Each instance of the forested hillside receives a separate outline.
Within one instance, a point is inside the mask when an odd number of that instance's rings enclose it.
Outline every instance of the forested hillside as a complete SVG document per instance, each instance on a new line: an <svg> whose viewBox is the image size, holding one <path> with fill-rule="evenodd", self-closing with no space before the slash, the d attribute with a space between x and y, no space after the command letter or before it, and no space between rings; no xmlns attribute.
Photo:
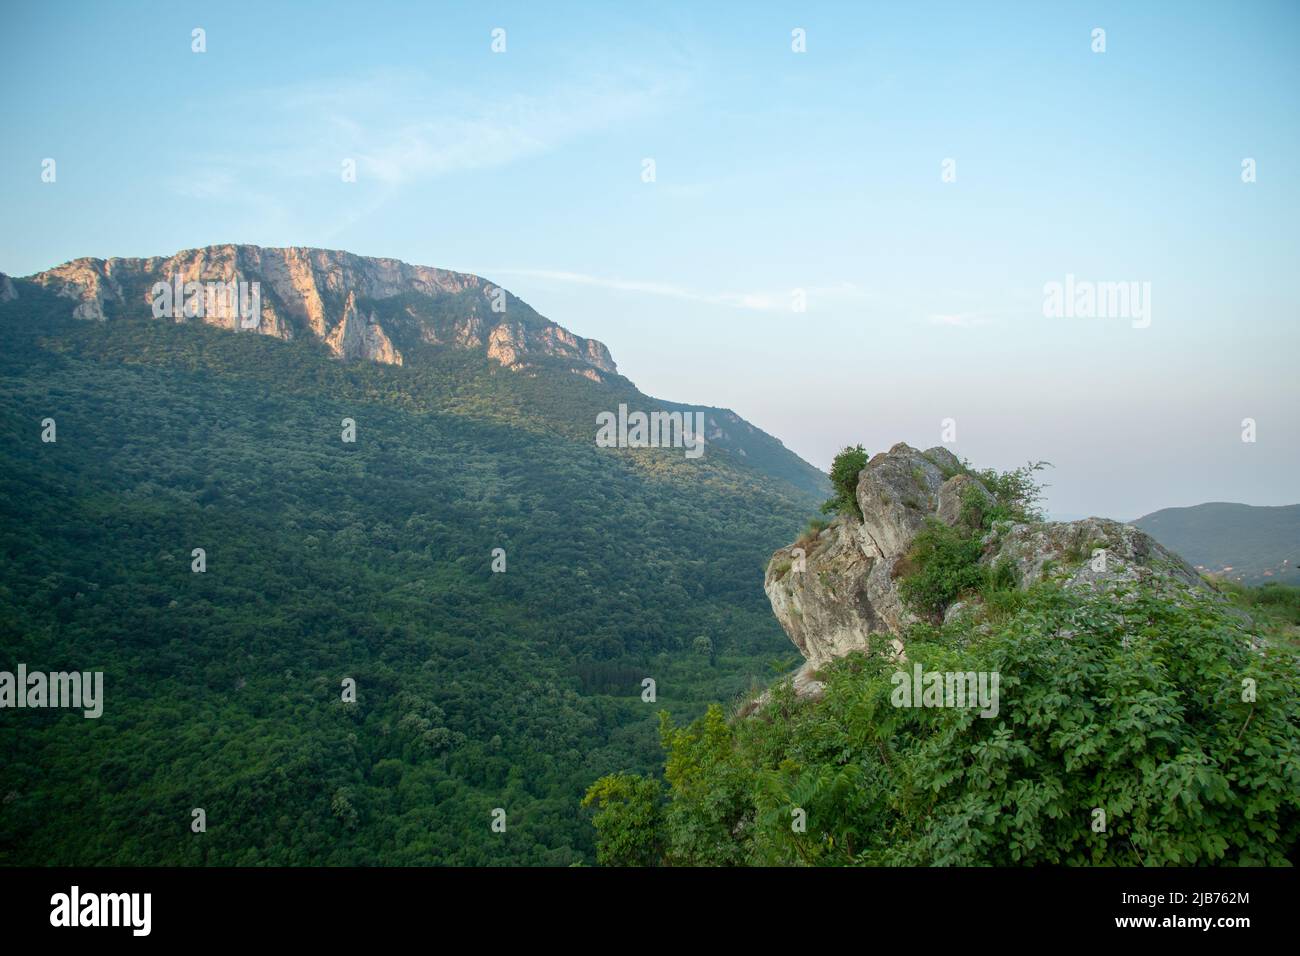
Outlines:
<svg viewBox="0 0 1300 956"><path fill-rule="evenodd" d="M1277 583L1255 591L1206 583L1184 560L1130 526L1102 519L1047 523L1038 508L1037 462L1007 473L975 469L940 447L923 452L901 443L870 458L861 446L844 449L831 467L838 517L800 539L798 565L790 548L776 552L765 583L775 614L808 660L797 674L729 715L721 706L690 723L663 715L663 775L614 774L595 780L584 801L595 810L599 862L612 865L1090 866L1293 865L1300 860L1300 668L1294 640L1298 592Z"/></svg>
<svg viewBox="0 0 1300 956"><path fill-rule="evenodd" d="M1207 572L1226 579L1250 585L1272 581L1292 585L1300 583L1300 505L1266 507L1224 502L1212 502L1189 507L1161 509L1132 522Z"/></svg>
<svg viewBox="0 0 1300 956"><path fill-rule="evenodd" d="M1142 590L1120 599L1040 585L1025 593L1003 592L996 615L910 631L906 666L883 655L853 654L820 670L825 692L819 701L799 699L788 685L778 686L760 715L730 720L720 706L693 722L663 720L664 778L619 774L597 780L586 799L596 810L601 862L611 865L1055 866L1288 866L1300 862L1300 689L1294 649L1257 654L1244 639L1243 621L1210 598L1176 601ZM972 708L900 704L898 674L1001 674L1000 707L991 718Z"/></svg>
<svg viewBox="0 0 1300 956"><path fill-rule="evenodd" d="M578 806L587 783L607 772L647 772L659 760L655 712L693 715L792 665L793 651L768 611L761 584L767 555L802 526L821 499L808 467L759 432L772 465L717 450L688 461L679 449L601 449L594 446L595 416L624 400L659 408L622 378L602 384L540 365L524 375L472 353L414 345L405 367L337 362L322 345L149 320L75 321L51 299L30 294L0 307L0 667L105 672L103 717L58 710L0 710L0 862L43 864L565 864L594 859L589 815ZM206 811L206 833L191 832L193 809ZM356 680L357 703L342 701L344 679ZM55 420L57 441L41 442L44 419ZM642 701L644 678L656 681L657 701ZM342 441L343 419L355 420L356 442ZM492 830L494 808L505 810L505 833ZM206 571L193 571L194 548L205 549ZM504 549L505 573L492 571L495 548Z"/></svg>

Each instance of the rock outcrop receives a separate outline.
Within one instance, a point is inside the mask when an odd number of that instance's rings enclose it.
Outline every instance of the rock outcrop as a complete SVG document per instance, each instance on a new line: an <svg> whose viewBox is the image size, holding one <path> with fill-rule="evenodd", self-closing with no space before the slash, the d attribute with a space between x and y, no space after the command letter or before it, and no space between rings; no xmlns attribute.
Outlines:
<svg viewBox="0 0 1300 956"><path fill-rule="evenodd" d="M350 291L344 307L343 318L325 340L335 355L345 360L366 359L384 364L402 365L403 361L401 353L396 350L380 325L376 322L375 315L371 312L368 319L363 319L357 307L355 293Z"/></svg>
<svg viewBox="0 0 1300 956"><path fill-rule="evenodd" d="M165 314L177 321L199 321L235 330L249 330L287 340L306 336L324 342L338 358L401 365L422 344L481 351L491 360L514 370L529 368L544 359L559 359L557 366L600 382L618 370L604 344L572 334L489 281L477 276L337 251L306 248L269 248L230 244L183 251L171 257L79 259L23 279L69 300L70 313L80 319L99 321L155 315L155 287L159 283L183 290L189 282L207 289L202 308L184 309L178 301ZM224 283L245 291L243 313L238 298L211 294L212 283ZM0 283L0 301L20 293L6 276ZM259 293L257 315L250 315L248 291L256 282Z"/></svg>
<svg viewBox="0 0 1300 956"><path fill-rule="evenodd" d="M987 561L1006 560L1014 566L1022 588L1049 577L1068 588L1102 589L1119 584L1157 585L1166 583L1200 587L1204 584L1195 569L1181 557L1163 547L1147 534L1134 526L1103 518L1091 517L1079 521L1013 525L1002 534Z"/></svg>
<svg viewBox="0 0 1300 956"><path fill-rule="evenodd" d="M885 650L904 656L903 636L917 618L905 605L898 590L915 536L931 517L951 527L963 520L963 503L972 496L990 503L994 497L977 478L966 473L957 457L942 447L921 451L901 443L870 459L859 475L855 497L863 517L841 516L814 536L774 553L763 582L775 616L806 661L793 678L797 694L816 697L822 690L815 671L829 661L855 651ZM1100 589L1124 583L1201 585L1195 569L1139 529L1109 519L1090 518L1079 521L1007 524L983 535L982 565L1008 565L1024 589L1046 577L1066 587ZM971 601L957 601L947 609L946 620L973 610Z"/></svg>

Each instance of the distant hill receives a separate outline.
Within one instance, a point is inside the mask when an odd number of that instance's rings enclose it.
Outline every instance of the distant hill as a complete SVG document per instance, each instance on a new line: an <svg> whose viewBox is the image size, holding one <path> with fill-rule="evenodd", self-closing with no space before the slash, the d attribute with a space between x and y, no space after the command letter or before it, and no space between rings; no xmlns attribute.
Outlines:
<svg viewBox="0 0 1300 956"><path fill-rule="evenodd" d="M1265 507L1223 502L1212 502L1194 506L1163 509L1130 522L1157 539L1160 543L1182 555L1201 570L1248 584L1257 584L1272 580L1300 585L1300 575L1296 569L1300 559L1300 505Z"/></svg>

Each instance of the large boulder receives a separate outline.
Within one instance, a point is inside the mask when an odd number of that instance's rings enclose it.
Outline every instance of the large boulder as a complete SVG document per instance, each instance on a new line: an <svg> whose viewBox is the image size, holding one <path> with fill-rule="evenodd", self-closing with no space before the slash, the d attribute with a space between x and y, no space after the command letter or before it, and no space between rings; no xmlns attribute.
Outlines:
<svg viewBox="0 0 1300 956"><path fill-rule="evenodd" d="M964 507L968 499L972 498L983 504L990 505L994 503L994 497L979 480L965 474L957 474L947 480L939 490L936 514L939 520L951 526L959 523L963 518Z"/></svg>
<svg viewBox="0 0 1300 956"><path fill-rule="evenodd" d="M928 455L901 443L871 458L859 474L856 497L863 519L857 529L864 552L877 557L890 558L904 554L926 517L935 513L938 503L938 495L949 474ZM952 455L943 448L930 451Z"/></svg>
<svg viewBox="0 0 1300 956"><path fill-rule="evenodd" d="M916 618L899 597L899 575L916 536L929 517L951 526L968 519L963 504L972 497L992 504L995 496L946 449L933 448L923 452L901 443L871 459L859 475L856 499L863 516L839 516L825 529L773 554L763 583L775 616L804 658L795 692L821 693L815 669L850 652L889 649L904 656L903 635ZM1011 565L1022 589L1045 579L1073 588L1101 589L1124 584L1203 586L1198 575L1188 563L1133 526L1099 517L1079 521L1003 524L986 535L981 563ZM976 611L979 602L960 601L948 608L947 620Z"/></svg>
<svg viewBox="0 0 1300 956"><path fill-rule="evenodd" d="M889 626L880 616L867 585L876 559L865 554L860 547L853 528L844 519L838 519L814 538L803 540L776 553L769 563L765 577L765 588L775 614L792 641L806 660L819 665L854 650L869 648L871 633L888 632Z"/></svg>
<svg viewBox="0 0 1300 956"><path fill-rule="evenodd" d="M1122 584L1203 586L1200 577L1190 564L1135 527L1108 519L1091 517L1077 521L1016 524L996 536L996 544L982 560L987 564L1005 560L1014 566L1022 588L1047 578L1068 587L1096 589ZM987 540L992 543L995 536L991 534Z"/></svg>
<svg viewBox="0 0 1300 956"><path fill-rule="evenodd" d="M852 651L871 649L873 634L902 650L897 637L917 619L904 605L897 591L897 569L928 516L954 523L959 513L952 505L964 487L975 487L976 493L991 497L978 480L957 472L961 463L946 449L936 448L923 452L901 443L869 460L859 476L856 495L863 520L840 515L820 533L774 553L765 576L765 589L776 616L806 661L818 666Z"/></svg>

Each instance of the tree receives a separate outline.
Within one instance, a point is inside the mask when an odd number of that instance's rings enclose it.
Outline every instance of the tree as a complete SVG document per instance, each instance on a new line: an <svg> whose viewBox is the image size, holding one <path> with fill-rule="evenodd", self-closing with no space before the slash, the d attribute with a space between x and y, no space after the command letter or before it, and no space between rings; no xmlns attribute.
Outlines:
<svg viewBox="0 0 1300 956"><path fill-rule="evenodd" d="M700 655L708 658L710 666L716 665L716 657L714 643L707 635L701 634L695 638L693 646L696 653Z"/></svg>
<svg viewBox="0 0 1300 956"><path fill-rule="evenodd" d="M589 788L582 802L583 807L597 806L593 821L597 834L597 862L602 865L623 866L655 866L661 858L660 826L662 817L661 787L658 781L633 774L620 773L602 777Z"/></svg>
<svg viewBox="0 0 1300 956"><path fill-rule="evenodd" d="M862 515L856 499L856 490L859 474L867 463L869 457L861 444L854 446L845 447L834 459L830 475L834 495L822 505L821 512L828 514L852 514L861 519Z"/></svg>
<svg viewBox="0 0 1300 956"><path fill-rule="evenodd" d="M826 695L816 703L797 700L788 685L775 687L761 719L727 720L717 705L683 728L661 717L667 791L658 835L671 865L1092 866L1205 865L1285 866L1300 861L1300 675L1294 650L1275 641L1262 654L1247 637L1251 628L1216 596L1133 587L1116 594L1081 592L1044 585L1020 594L1016 609L983 620L967 615L941 630L919 623L907 637L908 669L886 654L856 654L821 669ZM985 675L992 692L976 704L900 705L895 692L914 666L929 674ZM796 818L807 819L806 831L791 826Z"/></svg>

